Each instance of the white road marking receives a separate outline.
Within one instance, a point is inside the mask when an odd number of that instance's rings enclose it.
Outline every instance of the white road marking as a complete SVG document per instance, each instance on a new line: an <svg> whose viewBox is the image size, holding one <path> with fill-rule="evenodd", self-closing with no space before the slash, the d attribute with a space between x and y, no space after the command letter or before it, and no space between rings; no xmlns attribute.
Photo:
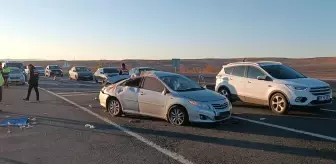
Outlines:
<svg viewBox="0 0 336 164"><path fill-rule="evenodd" d="M319 109L322 110L330 112L336 112L336 110L324 109Z"/></svg>
<svg viewBox="0 0 336 164"><path fill-rule="evenodd" d="M105 117L101 116L96 113L93 112L87 108L84 107L53 92L45 89L43 88L39 88L65 101L90 114L107 123L112 125L122 131L148 145L154 148L160 152L174 159L183 164L192 164L194 163L188 160L184 157L178 154L167 149L163 148L149 140L134 132L133 132L130 130L121 126Z"/></svg>
<svg viewBox="0 0 336 164"><path fill-rule="evenodd" d="M257 121L250 119L245 118L236 116L232 116L232 118L233 118L245 121L262 125L267 126L284 130L289 131L296 133L303 134L311 136L318 138L319 138L332 141L336 141L336 138L334 137L324 135L310 132L305 131L292 128L281 126L273 124Z"/></svg>
<svg viewBox="0 0 336 164"><path fill-rule="evenodd" d="M83 92L57 92L58 95L62 95L75 94L79 94L92 93L92 94L95 93L99 93L99 91L85 91Z"/></svg>
<svg viewBox="0 0 336 164"><path fill-rule="evenodd" d="M66 94L60 95L64 97L78 96L86 96L91 95L95 95L98 93L88 93L84 94L85 93L81 94Z"/></svg>

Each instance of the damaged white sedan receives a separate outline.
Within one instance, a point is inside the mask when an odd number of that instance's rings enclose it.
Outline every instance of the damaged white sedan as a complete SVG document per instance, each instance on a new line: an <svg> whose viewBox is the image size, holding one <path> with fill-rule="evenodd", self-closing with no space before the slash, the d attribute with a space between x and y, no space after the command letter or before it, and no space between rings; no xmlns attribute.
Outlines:
<svg viewBox="0 0 336 164"><path fill-rule="evenodd" d="M175 125L183 125L189 122L196 122L207 123L220 122L229 119L231 115L232 104L224 96L210 90L203 88L194 81L182 75L168 72L154 71L149 71L138 77L130 78L102 88L99 97L100 104L113 116L120 116L124 113L137 114L164 119Z"/></svg>

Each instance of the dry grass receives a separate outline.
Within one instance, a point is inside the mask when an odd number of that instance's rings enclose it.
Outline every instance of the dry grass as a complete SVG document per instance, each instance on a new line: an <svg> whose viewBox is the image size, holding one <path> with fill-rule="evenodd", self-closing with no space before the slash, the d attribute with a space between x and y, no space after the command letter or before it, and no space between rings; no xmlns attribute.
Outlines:
<svg viewBox="0 0 336 164"><path fill-rule="evenodd" d="M261 61L259 60L276 61L281 62L290 66L302 73L310 77L316 78L329 79L336 79L336 57L323 57L319 58L292 59L284 58L249 58L245 61ZM113 60L107 60L103 61L97 60L95 61L68 61L71 65L75 66L86 66L90 68L95 71L99 66L106 66L119 67L122 62L126 64L129 69L133 67L146 66L152 67L164 71L169 71L173 72L175 70L171 65L171 60L125 60L121 61ZM234 59L191 59L181 60L181 66L180 73L197 74L217 74L220 70L223 65L233 62L241 61L244 59L238 58ZM63 66L64 61L32 61L28 62L25 62L25 64L31 63L35 65L45 66L49 64L57 64Z"/></svg>

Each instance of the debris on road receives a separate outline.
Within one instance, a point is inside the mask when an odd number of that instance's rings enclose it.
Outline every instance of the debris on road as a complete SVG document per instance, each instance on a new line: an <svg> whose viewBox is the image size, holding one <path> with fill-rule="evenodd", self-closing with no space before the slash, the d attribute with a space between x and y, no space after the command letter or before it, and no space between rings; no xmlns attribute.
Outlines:
<svg viewBox="0 0 336 164"><path fill-rule="evenodd" d="M94 125L86 124L85 127L87 128L94 129L96 127Z"/></svg>
<svg viewBox="0 0 336 164"><path fill-rule="evenodd" d="M90 103L89 107L92 108L92 105Z"/></svg>
<svg viewBox="0 0 336 164"><path fill-rule="evenodd" d="M267 119L265 118L260 118L261 121Z"/></svg>
<svg viewBox="0 0 336 164"><path fill-rule="evenodd" d="M131 123L140 123L140 120L136 119L134 119L136 120L132 119L128 121Z"/></svg>
<svg viewBox="0 0 336 164"><path fill-rule="evenodd" d="M0 122L0 126L19 126L17 127L23 126L28 124L28 117L23 117L19 118L14 118L6 119Z"/></svg>
<svg viewBox="0 0 336 164"><path fill-rule="evenodd" d="M29 120L34 121L36 121L36 118L29 118Z"/></svg>

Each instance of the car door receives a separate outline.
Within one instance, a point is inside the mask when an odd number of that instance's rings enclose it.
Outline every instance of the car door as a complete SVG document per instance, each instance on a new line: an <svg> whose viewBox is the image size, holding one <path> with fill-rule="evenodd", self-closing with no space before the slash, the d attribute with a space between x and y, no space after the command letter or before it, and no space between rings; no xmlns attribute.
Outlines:
<svg viewBox="0 0 336 164"><path fill-rule="evenodd" d="M74 74L75 67L72 67L69 71L69 76L73 79L75 79L75 72Z"/></svg>
<svg viewBox="0 0 336 164"><path fill-rule="evenodd" d="M47 76L49 68L49 67L48 65L45 69L45 75Z"/></svg>
<svg viewBox="0 0 336 164"><path fill-rule="evenodd" d="M126 81L122 84L116 88L116 95L118 98L123 108L123 111L131 113L139 113L139 104L138 100L139 92L139 87L142 80L142 78L133 78L135 79L130 79Z"/></svg>
<svg viewBox="0 0 336 164"><path fill-rule="evenodd" d="M167 96L163 94L164 88L165 88L161 81L153 77L145 77L140 90L139 95L139 109L141 114L143 114L156 117L164 118L166 114L165 108L167 99L168 98Z"/></svg>
<svg viewBox="0 0 336 164"><path fill-rule="evenodd" d="M101 81L101 77L100 76L102 70L100 67L94 74L95 81L96 79L99 83Z"/></svg>
<svg viewBox="0 0 336 164"><path fill-rule="evenodd" d="M271 86L272 88L272 82L270 78L268 76L266 79L262 80L258 80L257 78L258 76L262 77L266 77L266 74L260 69L254 66L248 66L247 73L247 78L248 78L245 89L246 91L246 101L250 102L251 103L268 105L268 91Z"/></svg>
<svg viewBox="0 0 336 164"><path fill-rule="evenodd" d="M236 94L236 95L233 94L232 96L237 96L240 100L245 101L245 97L244 97L246 94L245 89L245 85L247 82L247 78L245 77L246 67L247 66L242 65L240 66L234 66L233 70L232 71L231 76L229 78L229 83L232 87L232 88Z"/></svg>

